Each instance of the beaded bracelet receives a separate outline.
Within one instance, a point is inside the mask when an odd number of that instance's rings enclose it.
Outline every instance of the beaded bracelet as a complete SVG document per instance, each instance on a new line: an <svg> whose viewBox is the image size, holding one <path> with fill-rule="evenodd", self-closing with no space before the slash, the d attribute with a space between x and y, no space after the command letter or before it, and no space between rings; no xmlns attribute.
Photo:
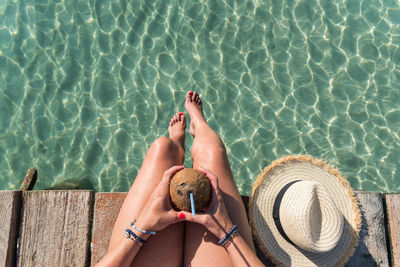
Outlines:
<svg viewBox="0 0 400 267"><path fill-rule="evenodd" d="M218 241L218 245L225 247L231 240L232 238L236 237L238 232L238 228L237 225L233 225L233 226L223 238Z"/></svg>
<svg viewBox="0 0 400 267"><path fill-rule="evenodd" d="M129 229L126 229L125 232L125 237L132 239L130 240L135 240L143 244L145 244L148 242L144 240L137 236L134 232ZM131 238L133 237L134 239Z"/></svg>
<svg viewBox="0 0 400 267"><path fill-rule="evenodd" d="M236 232L235 230L224 244L221 245L225 248L226 248L230 245L228 244L231 244L232 239L233 239L239 235L239 233L237 229Z"/></svg>
<svg viewBox="0 0 400 267"><path fill-rule="evenodd" d="M131 221L131 226L136 230L145 234L157 235L156 234L156 232L155 231L151 231L143 230L135 226L134 223L136 222L136 218L132 223Z"/></svg>
<svg viewBox="0 0 400 267"><path fill-rule="evenodd" d="M141 243L139 243L139 241L134 238L134 237L129 234L129 232L125 231L124 237L125 235L125 237L130 239L135 242L136 242L140 247Z"/></svg>

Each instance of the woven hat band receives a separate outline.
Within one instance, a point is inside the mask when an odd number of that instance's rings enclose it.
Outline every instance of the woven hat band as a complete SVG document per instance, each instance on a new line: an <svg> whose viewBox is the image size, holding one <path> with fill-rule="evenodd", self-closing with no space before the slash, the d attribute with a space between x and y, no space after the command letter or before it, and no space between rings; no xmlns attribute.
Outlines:
<svg viewBox="0 0 400 267"><path fill-rule="evenodd" d="M313 181L298 181L290 186L284 194L279 209L279 219L283 229L288 238L298 247L307 251L318 253L329 251L335 247L339 241L343 232L344 222L343 214L339 211L329 196L326 189L320 183Z"/></svg>

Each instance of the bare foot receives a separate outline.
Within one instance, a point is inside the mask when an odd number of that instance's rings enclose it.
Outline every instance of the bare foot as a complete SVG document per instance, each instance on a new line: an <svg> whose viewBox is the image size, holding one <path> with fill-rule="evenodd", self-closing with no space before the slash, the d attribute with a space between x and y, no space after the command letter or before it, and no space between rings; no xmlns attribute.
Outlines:
<svg viewBox="0 0 400 267"><path fill-rule="evenodd" d="M190 134L195 137L195 128L196 124L200 123L204 123L206 122L203 116L202 109L202 102L197 92L195 92L189 91L186 96L185 105L185 107L189 114L191 119L190 128Z"/></svg>
<svg viewBox="0 0 400 267"><path fill-rule="evenodd" d="M185 115L181 112L177 112L172 118L170 122L169 127L168 129L170 138L175 141L181 146L184 151L185 147L185 137L186 123L186 119Z"/></svg>

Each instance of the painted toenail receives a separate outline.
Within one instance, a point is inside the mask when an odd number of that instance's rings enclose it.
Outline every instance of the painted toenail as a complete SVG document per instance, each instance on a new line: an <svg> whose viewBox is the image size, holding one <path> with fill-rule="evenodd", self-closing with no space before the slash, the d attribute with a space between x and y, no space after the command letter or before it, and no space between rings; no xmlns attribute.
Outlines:
<svg viewBox="0 0 400 267"><path fill-rule="evenodd" d="M183 112L180 112L179 115L183 115Z"/></svg>
<svg viewBox="0 0 400 267"><path fill-rule="evenodd" d="M189 91L189 95L192 95L194 93L191 91Z"/></svg>

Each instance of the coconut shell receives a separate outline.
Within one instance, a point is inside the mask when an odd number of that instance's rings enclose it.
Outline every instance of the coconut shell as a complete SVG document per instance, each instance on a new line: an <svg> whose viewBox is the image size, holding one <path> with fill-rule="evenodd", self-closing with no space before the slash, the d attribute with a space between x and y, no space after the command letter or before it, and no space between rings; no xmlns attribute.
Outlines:
<svg viewBox="0 0 400 267"><path fill-rule="evenodd" d="M211 195L211 184L209 180L204 173L192 168L185 168L175 174L171 180L170 184L170 188L171 204L174 209L179 211L182 210L191 212L190 193L191 191L193 194L195 205L195 211L198 212L203 211L209 206Z"/></svg>

